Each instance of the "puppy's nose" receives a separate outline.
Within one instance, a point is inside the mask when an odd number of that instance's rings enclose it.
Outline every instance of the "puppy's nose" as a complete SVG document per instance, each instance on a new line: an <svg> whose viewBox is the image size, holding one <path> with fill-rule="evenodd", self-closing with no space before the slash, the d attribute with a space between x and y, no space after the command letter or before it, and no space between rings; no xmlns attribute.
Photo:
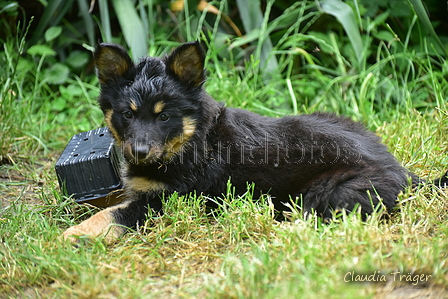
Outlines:
<svg viewBox="0 0 448 299"><path fill-rule="evenodd" d="M133 146L133 148L132 152L134 156L137 161L141 161L145 160L150 150L150 145L146 144L137 144Z"/></svg>

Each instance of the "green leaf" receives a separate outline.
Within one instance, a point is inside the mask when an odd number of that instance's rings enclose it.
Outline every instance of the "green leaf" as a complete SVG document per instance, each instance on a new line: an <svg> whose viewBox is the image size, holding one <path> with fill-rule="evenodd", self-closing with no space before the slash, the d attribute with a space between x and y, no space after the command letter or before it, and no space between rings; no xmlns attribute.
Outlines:
<svg viewBox="0 0 448 299"><path fill-rule="evenodd" d="M30 59L26 59L22 57L21 57L18 62L17 68L17 72L25 73L30 71L34 69L35 67L34 62Z"/></svg>
<svg viewBox="0 0 448 299"><path fill-rule="evenodd" d="M54 84L56 85L64 83L68 78L70 72L69 68L65 65L60 63L54 63L49 69L45 69L43 73L45 80L50 84Z"/></svg>
<svg viewBox="0 0 448 299"><path fill-rule="evenodd" d="M89 10L89 5L88 5L90 1L80 0L78 0L78 10L80 17L81 15L84 21L82 25L86 27L85 28L88 38L90 45L94 45L96 41L95 37L96 25Z"/></svg>
<svg viewBox="0 0 448 299"><path fill-rule="evenodd" d="M6 5L0 9L0 14L4 12L13 13L11 12L16 13L19 6L17 2L13 2ZM4 5L4 3L0 3L3 5Z"/></svg>
<svg viewBox="0 0 448 299"><path fill-rule="evenodd" d="M388 31L382 30L375 33L373 33L373 36L378 39L382 40L389 43L395 39L395 36L391 33Z"/></svg>
<svg viewBox="0 0 448 299"><path fill-rule="evenodd" d="M127 44L131 50L132 56L134 60L147 55L148 50L147 39L143 25L142 21L140 19L134 6L132 1L112 0L113 5L122 30L123 35Z"/></svg>
<svg viewBox="0 0 448 299"><path fill-rule="evenodd" d="M260 0L245 1L247 0L236 0L237 4L241 20L242 20L244 27L247 33L253 30L260 27L263 21L263 15L260 9Z"/></svg>
<svg viewBox="0 0 448 299"><path fill-rule="evenodd" d="M410 0L415 12L417 15L419 19L423 24L423 25L431 36L433 37L444 53L446 55L448 55L444 45L439 38L433 27L431 23L424 7L421 0Z"/></svg>
<svg viewBox="0 0 448 299"><path fill-rule="evenodd" d="M74 51L70 53L65 62L70 66L77 69L81 68L86 65L89 61L91 56L90 53L83 51Z"/></svg>
<svg viewBox="0 0 448 299"><path fill-rule="evenodd" d="M361 61L362 59L363 44L356 21L355 15L351 7L347 4L341 1L337 0L326 0L322 2L322 10L326 13L334 16L339 22L343 27L349 38L358 61Z"/></svg>
<svg viewBox="0 0 448 299"><path fill-rule="evenodd" d="M99 9L100 13L100 18L101 22L100 25L102 29L102 31L103 41L106 42L111 43L112 41L112 31L110 21L109 11L108 2L107 0L98 0Z"/></svg>
<svg viewBox="0 0 448 299"><path fill-rule="evenodd" d="M266 15L263 16L259 0L245 1L247 0L237 0L237 4L241 19L246 33L258 35L259 44L255 53L255 59L259 60L261 66L266 68L267 74L278 70L278 63L276 57L271 55L273 48L272 42L269 36L269 32L267 31L268 9L266 9ZM270 1L267 8L269 8Z"/></svg>
<svg viewBox="0 0 448 299"><path fill-rule="evenodd" d="M63 111L66 106L67 102L64 98L60 97L58 97L52 102L52 106L51 104L53 110L61 112L59 111Z"/></svg>
<svg viewBox="0 0 448 299"><path fill-rule="evenodd" d="M321 32L311 31L309 31L307 35L299 34L297 35L301 40L306 41L310 40L318 44L319 50L325 53L333 54L337 55L338 51L334 49L331 43L329 35Z"/></svg>
<svg viewBox="0 0 448 299"><path fill-rule="evenodd" d="M56 52L48 46L44 45L35 45L28 48L27 52L28 54L33 56L37 55L44 56L44 55L48 56L52 56L56 55Z"/></svg>
<svg viewBox="0 0 448 299"><path fill-rule="evenodd" d="M300 13L301 7L297 5L299 4L295 4L287 9L279 16L273 20L269 22L265 30L264 34L267 35L274 31L279 30L290 27L292 25L297 21L297 17ZM234 38L230 46L232 48L241 47L241 46L256 40L260 37L261 33L262 34L260 26L256 26L256 27L249 30L245 28L246 32L245 36Z"/></svg>
<svg viewBox="0 0 448 299"><path fill-rule="evenodd" d="M48 42L52 41L53 40L59 36L62 32L62 27L58 26L54 26L47 29L44 36L45 36L45 41Z"/></svg>
<svg viewBox="0 0 448 299"><path fill-rule="evenodd" d="M383 13L374 18L374 19L368 27L367 31L373 30L373 29L386 23L387 23L386 21L390 14L389 11L387 11Z"/></svg>
<svg viewBox="0 0 448 299"><path fill-rule="evenodd" d="M54 22L55 15L61 14L63 15L67 10L67 9L71 7L73 0L49 0L46 4L41 17L39 17L39 21L35 30L33 30L33 35L28 43L32 45L36 44L39 39L42 38L42 34L47 26Z"/></svg>
<svg viewBox="0 0 448 299"><path fill-rule="evenodd" d="M59 88L61 95L64 99L70 100L74 99L74 98L82 95L83 93L82 88L78 85L72 84L70 84L66 87L62 85Z"/></svg>

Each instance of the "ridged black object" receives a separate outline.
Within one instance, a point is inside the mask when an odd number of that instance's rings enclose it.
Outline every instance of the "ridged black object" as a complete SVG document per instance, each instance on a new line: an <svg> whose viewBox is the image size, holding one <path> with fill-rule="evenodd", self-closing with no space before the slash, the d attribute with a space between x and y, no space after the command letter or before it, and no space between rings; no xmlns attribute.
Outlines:
<svg viewBox="0 0 448 299"><path fill-rule="evenodd" d="M106 196L112 191L120 189L122 185L120 178L120 158L119 153L115 148L113 139L106 127L97 129L81 133L73 136L55 165L55 169L61 189L66 195L71 196L78 202L90 202Z"/></svg>

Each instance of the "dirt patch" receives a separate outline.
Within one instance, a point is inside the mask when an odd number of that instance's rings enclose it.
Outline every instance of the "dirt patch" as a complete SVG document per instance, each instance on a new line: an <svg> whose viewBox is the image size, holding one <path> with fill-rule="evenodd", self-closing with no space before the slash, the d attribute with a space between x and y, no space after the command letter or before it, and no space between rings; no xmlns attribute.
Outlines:
<svg viewBox="0 0 448 299"><path fill-rule="evenodd" d="M448 289L442 287L436 286L421 286L402 285L398 286L386 286L383 288L377 289L374 298L379 299L420 299L425 298L444 299L448 299Z"/></svg>
<svg viewBox="0 0 448 299"><path fill-rule="evenodd" d="M32 166L22 162L21 166L15 165L1 165L2 169L0 171L0 211L5 209L13 203L18 201L25 202L31 206L41 205L44 204L41 195L43 189L48 182L48 173L53 165L53 161L42 161L36 166L37 170Z"/></svg>

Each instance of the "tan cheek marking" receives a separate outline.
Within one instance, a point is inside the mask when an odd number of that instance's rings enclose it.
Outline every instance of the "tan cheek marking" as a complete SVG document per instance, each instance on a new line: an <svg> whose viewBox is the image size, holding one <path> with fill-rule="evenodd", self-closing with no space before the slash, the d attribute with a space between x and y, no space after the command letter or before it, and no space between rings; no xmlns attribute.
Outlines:
<svg viewBox="0 0 448 299"><path fill-rule="evenodd" d="M163 110L165 106L164 102L162 101L157 102L154 106L154 113L157 114L161 113Z"/></svg>
<svg viewBox="0 0 448 299"><path fill-rule="evenodd" d="M158 158L163 154L163 150L160 145L156 145L152 146L146 158L148 159L152 157L154 158Z"/></svg>
<svg viewBox="0 0 448 299"><path fill-rule="evenodd" d="M125 228L114 224L113 214L112 214L115 209L125 208L129 205L130 201L125 202L101 211L84 221L77 225L71 227L66 230L63 234L63 238L69 240L74 244L77 240L74 236L103 237L107 243L110 243L125 233Z"/></svg>
<svg viewBox="0 0 448 299"><path fill-rule="evenodd" d="M120 140L119 136L112 123L111 119L113 114L113 110L111 109L104 111L105 119L105 121L109 129L116 141Z"/></svg>
<svg viewBox="0 0 448 299"><path fill-rule="evenodd" d="M168 152L166 156L168 159L179 152L182 148L182 145L190 140L190 138L194 135L196 126L196 121L193 119L189 117L184 117L183 120L183 133L179 136L172 139L167 145L171 147Z"/></svg>
<svg viewBox="0 0 448 299"><path fill-rule="evenodd" d="M193 119L189 117L185 117L183 118L183 122L184 132L183 130L184 138L184 142L187 142L194 134L196 126L196 121Z"/></svg>
<svg viewBox="0 0 448 299"><path fill-rule="evenodd" d="M165 189L165 185L161 182L153 180L150 180L144 177L134 177L130 178L127 178L125 183L127 187L133 190L137 191L148 192L161 191Z"/></svg>
<svg viewBox="0 0 448 299"><path fill-rule="evenodd" d="M137 105L134 99L131 98L130 101L130 107L132 111L136 112L137 110Z"/></svg>
<svg viewBox="0 0 448 299"><path fill-rule="evenodd" d="M123 151L123 153L127 154L128 156L129 154L129 157L135 158L133 154L131 144L128 142L123 142L121 146Z"/></svg>

